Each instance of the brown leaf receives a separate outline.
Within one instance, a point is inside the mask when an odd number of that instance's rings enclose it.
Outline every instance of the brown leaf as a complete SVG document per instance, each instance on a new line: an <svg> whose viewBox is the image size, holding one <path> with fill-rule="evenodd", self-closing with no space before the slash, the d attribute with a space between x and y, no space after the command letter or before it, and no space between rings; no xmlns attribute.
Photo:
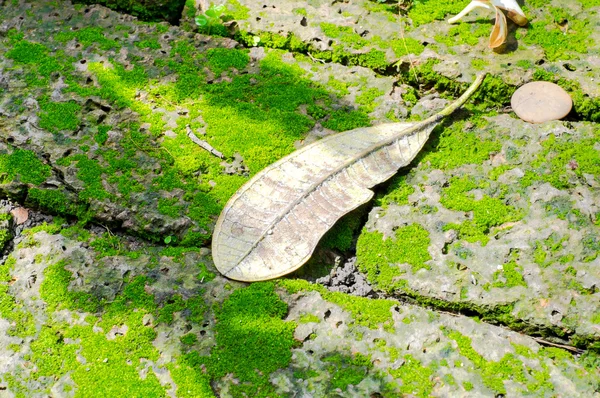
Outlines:
<svg viewBox="0 0 600 398"><path fill-rule="evenodd" d="M392 123L357 129L330 136L309 145L285 157L261 171L236 192L226 205L218 220L213 234L212 247L213 259L218 270L229 278L244 281L256 281L276 278L296 270L308 260L322 236L344 215L372 198L373 194L370 188L390 178L400 168L408 165L424 145L434 127L446 116L462 105L483 81L484 75L480 75L460 99L441 112L419 123Z"/></svg>
<svg viewBox="0 0 600 398"><path fill-rule="evenodd" d="M16 225L20 225L24 223L28 220L28 211L27 209L22 207L17 207L19 208L15 208L10 212L13 217L14 221Z"/></svg>
<svg viewBox="0 0 600 398"><path fill-rule="evenodd" d="M490 37L489 44L489 48L496 48L502 45L506 41L507 31L507 22L503 12L500 9L496 8L495 24Z"/></svg>

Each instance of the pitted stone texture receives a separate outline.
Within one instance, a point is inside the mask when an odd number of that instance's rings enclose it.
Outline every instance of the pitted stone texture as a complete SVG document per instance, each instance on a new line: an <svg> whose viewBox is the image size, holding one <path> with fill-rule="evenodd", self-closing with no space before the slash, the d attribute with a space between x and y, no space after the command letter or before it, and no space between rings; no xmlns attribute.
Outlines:
<svg viewBox="0 0 600 398"><path fill-rule="evenodd" d="M553 361L542 355L543 349L536 341L526 336L466 318L437 313L409 305L392 306L389 313L393 320L393 328L381 327L371 329L353 324L352 314L322 299L317 292L297 294L288 298L290 305L288 320L300 321L305 313L319 316L319 322L300 323L299 329L309 329L311 337L303 340L302 346L293 350L292 362L289 368L274 373L270 380L277 386L280 393L293 393L296 397L325 396L333 395L343 397L394 395L389 386L400 388L403 393L419 394L416 387L412 392L406 385L411 376L407 374L404 379L393 376L416 362L432 373L420 379L419 388L430 382L432 387L427 396L494 396L499 393L490 388L481 369L468 358L468 347L489 364L514 358L518 372L547 372L551 386L543 392L537 390L538 394L552 394L578 397L599 396L594 390L594 380L598 375L584 371L576 377L577 371L572 362ZM349 365L329 362L334 356L355 357L359 354L369 358L370 369L358 367L355 371L363 374L358 384L334 390L327 381L335 371ZM525 386L520 374L513 374L513 378L502 382L508 396L534 393ZM471 340L470 346L460 345L455 338L457 333ZM473 389L466 391L464 385L472 384ZM423 376L424 371L414 370ZM301 373L306 376L298 378Z"/></svg>
<svg viewBox="0 0 600 398"><path fill-rule="evenodd" d="M383 52L390 66L400 59L405 65L424 62L428 57L441 60L434 68L443 75L464 82L470 82L481 69L501 78L507 84L518 86L533 80L533 66L523 66L536 64L561 76L578 82L586 94L596 97L600 95L600 87L597 83L600 75L600 59L598 55L600 36L598 29L591 29L585 54L575 54L550 62L546 58L543 48L538 45L527 45L523 38L528 32L528 27L515 27L511 24L505 49L499 53L488 49L488 34L479 34L474 43L461 43L461 34L452 33L450 29L457 28L443 19L417 26L410 20L410 13L399 16L394 7L375 7L371 0L332 3L326 0L302 1L298 0L268 1L241 0L239 3L248 8L249 15L247 19L237 21L241 29L256 34L264 31L286 36L291 33L306 43L310 44L315 52L341 49L348 53L356 55L375 50ZM570 15L588 22L590 27L598 24L597 7L584 6L578 1L551 0L546 8L531 7L526 11L529 21L540 23L546 18L550 7L567 10ZM472 32L479 29L492 28L493 13L485 11L471 13L463 19ZM405 55L402 37L414 40L425 47L419 55ZM347 30L354 40L328 36L322 24L330 24ZM357 38L365 39L363 43L357 44ZM590 80L589 71L596 78Z"/></svg>
<svg viewBox="0 0 600 398"><path fill-rule="evenodd" d="M477 308L483 313L509 305L511 317L537 329L553 330L556 335L564 334L566 341L575 341L581 337L597 343L600 339L600 329L597 323L600 305L600 256L598 216L600 212L600 192L597 188L598 176L588 179L566 164L559 170L569 182L561 190L548 182L535 181L540 165L553 160L537 159L544 147L540 143L549 139L568 140L574 144L594 136L595 126L588 123L571 124L559 122L532 125L506 115L488 118L491 124L476 133L487 139L499 139L503 148L482 164L468 164L449 170L432 170L423 161L407 174L406 183L414 188L414 193L408 197L408 205L391 203L387 209L375 207L370 214L366 227L368 231L379 231L387 239L395 239L395 229L413 223L423 226L429 234L429 268L413 272L409 264L391 264L400 271L409 291L419 296ZM484 196L502 198L503 203L514 207L523 214L522 219L493 227L487 232L488 242L472 241L460 237L458 229L448 229L450 224L460 224L473 218L473 213L449 209L442 204L446 188L454 177L468 178L482 183L481 187L464 194L478 202ZM514 260L524 281L511 286L503 266ZM489 178L489 172L498 166L508 168L496 180ZM530 185L521 185L526 172L535 179ZM423 213L420 208L437 208L435 212ZM552 151L549 159L557 159Z"/></svg>
<svg viewBox="0 0 600 398"><path fill-rule="evenodd" d="M5 140L0 145L2 153L11 153L15 148L33 151L44 163L52 167L51 175L38 187L64 195L66 201L85 202L98 222L144 234L183 237L188 230L208 234L211 223L200 223L184 213L168 216L158 210L158 200L171 198L168 193L162 193L153 188L154 180L162 174L161 159L152 153L161 146L156 137L142 144L149 146L144 149L136 142L138 150L127 159L136 163L136 169L131 176L142 188L124 194L117 184L108 180L115 177L100 173L100 184L105 193L103 197L92 197L81 201L78 195L90 184L83 181L77 161L59 162L71 156L84 156L104 169L107 165L103 150L112 150L122 154L131 143L127 135L130 123L140 123L139 112L96 96L78 92L73 87L97 88L104 85L89 65L97 64L112 70L118 62L127 72L141 66L149 76L159 77L161 73L154 63L159 59L169 59L173 45L182 40L192 42L200 55L211 48L231 48L237 44L231 39L207 37L186 32L175 26L139 23L133 16L118 13L101 6L75 7L69 3L36 2L31 4L21 1L18 6L2 7L0 31L4 32L0 50L5 55L13 46L5 37L10 28L25 34L24 40L49 48L47 55L73 59L72 70L50 73L46 101L50 100L57 104L74 103L82 109L76 115L80 122L75 130L50 131L42 127L40 99L44 95L24 81L29 65L20 64L9 57L0 57L0 84L8 85L0 99L0 129ZM138 90L137 98L146 104L159 121L166 123L165 130L177 125L177 120L190 112L183 107L168 110L156 105L144 90ZM61 33L95 28L102 30L104 39L115 41L120 48L110 47L104 48L94 39L87 43L73 39L66 42L55 41ZM3 195L21 201L27 197L28 184L14 181L0 186ZM101 145L93 139L99 125L111 126L105 142ZM151 49L138 47L134 43L153 38L159 48ZM174 72L160 76L161 83L174 82L178 77ZM144 135L150 126L139 126ZM37 205L32 201L27 201L30 206ZM182 201L185 209L187 201Z"/></svg>

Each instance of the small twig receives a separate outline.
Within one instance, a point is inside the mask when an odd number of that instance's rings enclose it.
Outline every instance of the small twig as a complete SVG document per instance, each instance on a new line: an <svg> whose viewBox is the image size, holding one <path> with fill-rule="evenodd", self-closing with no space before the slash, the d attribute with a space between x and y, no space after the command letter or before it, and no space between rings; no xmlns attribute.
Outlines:
<svg viewBox="0 0 600 398"><path fill-rule="evenodd" d="M582 354L586 351L572 346L556 343L551 342L538 337L532 337L535 341L542 345L546 345L564 349L578 354Z"/></svg>
<svg viewBox="0 0 600 398"><path fill-rule="evenodd" d="M107 226L103 224L98 224L105 228L107 232L111 238L116 237L117 239L117 251L119 255L122 251L122 246L120 238L113 233Z"/></svg>
<svg viewBox="0 0 600 398"><path fill-rule="evenodd" d="M221 159L225 158L224 157L222 153L217 150L213 147L207 142L198 138L191 129L188 124L186 127L187 135L192 141L202 148L206 150L215 156Z"/></svg>
<svg viewBox="0 0 600 398"><path fill-rule="evenodd" d="M398 22L399 20L401 38L403 43L404 48L408 56L410 65L409 64L409 68L413 73L417 84L420 84L416 70L413 65L414 63L412 56L409 52L406 42L404 34L404 30L402 18L401 13L399 7L398 16Z"/></svg>
<svg viewBox="0 0 600 398"><path fill-rule="evenodd" d="M131 136L127 136L128 138L137 149L142 152L147 153L149 154L153 152L157 149L163 150L168 153L171 157L171 158L175 159L175 158L167 148L160 146L162 147L156 148L146 148L146 149L142 147L135 142Z"/></svg>
<svg viewBox="0 0 600 398"><path fill-rule="evenodd" d="M309 52L307 52L308 57L314 62L319 62L325 64L326 62L325 60L316 58Z"/></svg>

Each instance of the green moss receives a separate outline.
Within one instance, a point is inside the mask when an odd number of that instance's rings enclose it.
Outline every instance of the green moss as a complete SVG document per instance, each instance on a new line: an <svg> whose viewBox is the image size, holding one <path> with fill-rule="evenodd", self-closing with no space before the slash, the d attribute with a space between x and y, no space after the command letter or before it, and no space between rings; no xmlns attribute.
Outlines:
<svg viewBox="0 0 600 398"><path fill-rule="evenodd" d="M376 206L382 206L385 210L392 203L399 205L409 205L408 197L415 192L415 187L406 183L407 176L404 174L393 177L384 195L376 197Z"/></svg>
<svg viewBox="0 0 600 398"><path fill-rule="evenodd" d="M501 141L482 139L477 132L488 124L481 119L476 122L478 128L471 130L466 130L464 121L454 121L449 125L442 124L434 129L432 133L432 138L418 157L420 163L435 169L448 170L467 164L480 164L489 159L490 155L501 150L502 146Z"/></svg>
<svg viewBox="0 0 600 398"><path fill-rule="evenodd" d="M411 224L400 228L395 231L395 237L385 239L382 233L363 230L357 242L357 265L359 270L367 275L367 279L378 288L388 292L404 286L407 281L400 279L403 272L397 266L406 263L410 265L414 273L421 269L429 269L429 265L425 264L431 258L428 251L430 241L428 231L418 224Z"/></svg>
<svg viewBox="0 0 600 398"><path fill-rule="evenodd" d="M499 165L501 166L494 167L488 174L489 179L495 181L503 174L507 171L511 170L515 167L511 165Z"/></svg>
<svg viewBox="0 0 600 398"><path fill-rule="evenodd" d="M186 303L184 299L179 295L174 295L166 300L163 305L158 312L158 316L155 320L159 323L173 324L174 317L174 313L182 311L186 308Z"/></svg>
<svg viewBox="0 0 600 398"><path fill-rule="evenodd" d="M167 365L170 374L177 386L176 395L181 398L211 398L215 397L210 384L210 379L208 375L199 371L188 364L188 362L182 357L178 357L175 361Z"/></svg>
<svg viewBox="0 0 600 398"><path fill-rule="evenodd" d="M357 65L376 70L385 70L388 65L386 58L385 52L372 48L368 52L358 53L350 53L341 45L334 44L331 50L321 51L311 48L311 53L314 58L324 60L322 61L339 63L344 65L353 66Z"/></svg>
<svg viewBox="0 0 600 398"><path fill-rule="evenodd" d="M534 170L538 175L538 180L545 181L560 189L570 187L573 183L569 177L573 175L582 180L584 174L589 174L593 176L600 176L600 153L593 147L600 137L600 132L595 130L592 136L576 140L569 137L557 138L551 134L542 144L543 150L538 154L538 158L533 163Z"/></svg>
<svg viewBox="0 0 600 398"><path fill-rule="evenodd" d="M293 14L298 15L306 16L308 15L306 9L304 8L294 8L292 11Z"/></svg>
<svg viewBox="0 0 600 398"><path fill-rule="evenodd" d="M209 66L216 76L220 76L222 72L230 68L234 68L238 70L244 69L249 64L249 57L246 51L240 50L221 48L207 49L206 55Z"/></svg>
<svg viewBox="0 0 600 398"><path fill-rule="evenodd" d="M385 93L383 91L376 88L368 88L361 91L359 95L356 96L355 102L360 105L362 105L362 107L366 113L370 113L370 112L374 111L378 104L374 101Z"/></svg>
<svg viewBox="0 0 600 398"><path fill-rule="evenodd" d="M193 352L184 356L186 364L202 374L200 367L204 363L211 378L219 378L231 373L241 382L232 386L231 392L235 397L244 394L256 397L272 396L274 390L269 380L269 375L278 369L287 366L291 359L291 349L293 345L293 331L296 326L294 322L285 322L281 319L286 315L287 306L275 293L273 283L255 283L246 288L234 291L220 308L215 309L216 323L215 327L216 337L216 346L212 348L210 357L202 357Z"/></svg>
<svg viewBox="0 0 600 398"><path fill-rule="evenodd" d="M362 224L362 218L365 213L365 209L360 208L340 219L323 237L320 242L321 247L331 249L336 249L342 251L346 251L352 248L353 243L356 233Z"/></svg>
<svg viewBox="0 0 600 398"><path fill-rule="evenodd" d="M159 49L162 47L161 46L157 39L147 39L149 40L144 40L138 41L134 43L136 47L138 47L142 49Z"/></svg>
<svg viewBox="0 0 600 398"><path fill-rule="evenodd" d="M532 61L530 60L526 59L524 60L520 60L515 63L516 66L529 70L534 68L534 65Z"/></svg>
<svg viewBox="0 0 600 398"><path fill-rule="evenodd" d="M492 277L494 282L492 284L493 287L505 288L509 288L518 286L522 286L526 287L528 286L523 277L522 273L522 268L515 260L511 260L511 261L502 265L503 270L494 272ZM499 280L500 276L502 276L504 280Z"/></svg>
<svg viewBox="0 0 600 398"><path fill-rule="evenodd" d="M302 324L305 323L320 323L320 318L315 315L310 313L306 313L306 314L301 315L298 321L298 322Z"/></svg>
<svg viewBox="0 0 600 398"><path fill-rule="evenodd" d="M10 223L12 220L12 215L9 213L0 213L0 252L3 251L6 244L12 237L11 231L9 229Z"/></svg>
<svg viewBox="0 0 600 398"><path fill-rule="evenodd" d="M472 46L477 45L479 42L480 38L489 36L490 28L489 24L485 23L466 23L462 22L452 26L446 35L436 35L435 38L437 42L446 44L448 46L462 45L464 44Z"/></svg>
<svg viewBox="0 0 600 398"><path fill-rule="evenodd" d="M25 41L21 35L15 35L11 40L13 43L13 48L6 53L7 57L12 59L18 64L26 66L24 80L29 87L39 87L44 88L48 86L50 82L49 78L52 74L59 73L66 73L72 71L73 67L70 63L74 61L71 57L66 56L62 50L55 51L55 56L51 56L48 49L43 45L36 43Z"/></svg>
<svg viewBox="0 0 600 398"><path fill-rule="evenodd" d="M535 392L540 395L548 394L555 389L550 381L550 374L547 365L542 362L542 370L537 370L526 365L513 353L506 354L498 361L488 361L473 349L471 339L455 330L444 330L448 337L454 340L458 346L458 352L472 362L476 370L480 372L484 385L492 390L497 394L506 394L506 389L504 385L504 380L512 380L525 385L527 390L522 392ZM525 347L517 347L516 351L529 357L533 354Z"/></svg>
<svg viewBox="0 0 600 398"><path fill-rule="evenodd" d="M171 216L169 217L177 218L184 214L184 208L181 206L176 206L179 202L179 198L172 198L170 199L162 198L158 200L157 208L160 214Z"/></svg>
<svg viewBox="0 0 600 398"><path fill-rule="evenodd" d="M61 231L61 225L55 221L62 222L57 216L52 224L49 224L45 222L41 224L23 231L23 234L29 237L31 237L35 234L39 232L45 232L49 234L55 234Z"/></svg>
<svg viewBox="0 0 600 398"><path fill-rule="evenodd" d="M415 39L411 37L404 37L404 39L393 39L388 43L392 49L397 57L401 57L409 54L420 55L424 51L425 47L420 41ZM382 48L387 48L387 46L381 45Z"/></svg>
<svg viewBox="0 0 600 398"><path fill-rule="evenodd" d="M326 368L330 377L330 389L334 390L339 388L343 391L347 389L348 385L357 385L364 379L366 375L373 366L369 358L357 352L354 356L349 356L338 354L334 354L322 357L322 361L326 363Z"/></svg>
<svg viewBox="0 0 600 398"><path fill-rule="evenodd" d="M301 279L281 279L277 283L286 289L291 294L303 291L317 291L323 299L338 305L343 309L352 313L355 323L372 329L376 329L382 326L387 330L393 329L393 322L391 310L396 304L393 300L373 299L353 296L338 292L331 292L321 285L313 284Z"/></svg>
<svg viewBox="0 0 600 398"><path fill-rule="evenodd" d="M79 114L81 111L81 106L77 103L73 101L63 102L56 102L50 101L47 97L43 97L39 102L41 112L39 114L39 126L42 128L54 133L58 133L62 131L73 132L79 127L80 121Z"/></svg>
<svg viewBox="0 0 600 398"><path fill-rule="evenodd" d="M433 88L444 97L449 99L454 98L457 94L466 90L468 85L465 83L460 83L444 76L434 70L434 66L441 61L437 59L430 59L417 67L402 72L403 77L407 83L416 88L421 89L426 89ZM477 114L488 113L488 108L501 108L509 104L516 87L505 83L501 78L491 75L487 75L479 89L471 98L464 108Z"/></svg>
<svg viewBox="0 0 600 398"><path fill-rule="evenodd" d="M480 59L473 59L471 62L472 67L476 70L484 71L486 68L489 64L486 60Z"/></svg>
<svg viewBox="0 0 600 398"><path fill-rule="evenodd" d="M151 328L142 326L143 311L136 312L129 310L129 314L117 317L106 316L96 325L108 330L113 326L126 324L129 328L124 336L118 336L113 340L108 340L104 333L93 332L92 325L70 327L65 324L52 324L44 328L38 339L31 343L32 361L38 366L33 378L50 376L57 377L69 373L76 386L75 397L100 397L120 395L133 391L141 396L162 396L166 393L154 373L149 371L145 378L141 378L139 373L143 366L140 361L143 357L152 360L158 359L158 352L151 344L156 335ZM75 351L85 360L84 365L75 359ZM70 339L81 343L66 342ZM115 372L119 374L118 378L114 378ZM91 321L95 317L89 317Z"/></svg>
<svg viewBox="0 0 600 398"><path fill-rule="evenodd" d="M93 45L97 45L99 49L107 51L113 49L118 51L122 46L115 40L109 39L101 27L85 27L78 30L62 30L55 35L54 39L59 42L64 43L73 39L77 39L85 48Z"/></svg>
<svg viewBox="0 0 600 398"><path fill-rule="evenodd" d="M459 233L460 238L473 242L480 241L484 246L489 240L489 233L491 228L509 222L514 222L519 220L524 216L523 212L511 206L507 205L499 198L495 198L485 195L477 201L469 191L483 187L475 182L469 177L464 177L460 178L454 177L449 182L449 187L444 188L440 203L450 210L455 210L463 212L472 212L472 218L460 224L447 224L444 228L445 230L454 229Z"/></svg>
<svg viewBox="0 0 600 398"><path fill-rule="evenodd" d="M36 331L36 324L32 314L25 309L21 303L16 300L14 296L10 293L10 288L12 277L12 272L17 260L11 254L0 267L0 316L11 323L7 333L10 336L17 336L22 338L34 335Z"/></svg>
<svg viewBox="0 0 600 398"><path fill-rule="evenodd" d="M46 58L48 53L48 49L44 46L40 44L26 41L20 40L14 44L13 48L6 53L6 57L20 63L27 64L36 64L42 59Z"/></svg>
<svg viewBox="0 0 600 398"><path fill-rule="evenodd" d="M110 131L111 127L106 125L98 125L97 129L98 129L97 133L95 134L94 139L99 145L104 145L106 142L108 138L108 131Z"/></svg>
<svg viewBox="0 0 600 398"><path fill-rule="evenodd" d="M196 9L196 5L195 0L185 0L185 14L188 20L193 20L196 15L197 10Z"/></svg>
<svg viewBox="0 0 600 398"><path fill-rule="evenodd" d="M447 15L457 14L468 5L469 0L461 0L457 1L449 0L422 0L413 3L408 12L408 17L412 20L414 25L417 26L423 25L431 22L435 20L444 20Z"/></svg>
<svg viewBox="0 0 600 398"><path fill-rule="evenodd" d="M544 50L546 59L550 61L561 60L567 60L573 58L577 58L577 54L586 54L592 43L590 36L593 30L586 19L582 19L567 14L567 8L545 7L541 9L544 14L544 18L531 21L530 25L526 31L517 31L516 36L517 40L522 40L527 44L533 44L541 46ZM564 20L569 20L568 29L563 31L559 25Z"/></svg>
<svg viewBox="0 0 600 398"><path fill-rule="evenodd" d="M90 294L76 291L70 291L69 286L73 278L72 273L65 269L67 262L61 261L47 267L44 271L44 279L40 287L40 294L47 303L49 311L64 308L72 310L83 310L89 312L96 312L100 307L101 301Z"/></svg>
<svg viewBox="0 0 600 398"><path fill-rule="evenodd" d="M570 95L573 100L573 107L576 113L584 120L595 122L600 121L600 98L590 96L582 90L579 83L558 76L541 68L535 70L533 78L536 80L549 81L554 82L566 90Z"/></svg>
<svg viewBox="0 0 600 398"><path fill-rule="evenodd" d="M5 154L0 154L0 182L4 184L11 182L17 177L21 183L38 185L43 183L46 179L52 175L51 167L43 163L34 152L28 150L16 149L9 155Z"/></svg>
<svg viewBox="0 0 600 398"><path fill-rule="evenodd" d="M79 199L86 201L90 201L91 199L102 200L112 196L104 189L103 180L104 169L96 159L90 159L85 155L75 155L70 158L70 160L74 160L78 169L77 176L85 185L84 189L79 192ZM70 163L70 161L65 159L65 161Z"/></svg>
<svg viewBox="0 0 600 398"><path fill-rule="evenodd" d="M229 14L236 20L244 20L249 18L249 13L250 9L242 4L237 0L228 0L226 2Z"/></svg>
<svg viewBox="0 0 600 398"><path fill-rule="evenodd" d="M354 31L352 27L346 26L341 26L330 23L324 22L320 24L321 29L325 35L331 38L339 39L342 43L346 44L355 49L359 49L369 44L369 40L366 39Z"/></svg>
<svg viewBox="0 0 600 398"><path fill-rule="evenodd" d="M309 45L303 42L291 32L286 36L271 32L264 31L256 33L252 33L246 31L242 31L235 34L235 39L240 42L245 44L248 47L253 47L257 45L255 38L257 37L261 40L257 43L260 46L277 49L285 49L291 51L302 53L308 51Z"/></svg>
<svg viewBox="0 0 600 398"><path fill-rule="evenodd" d="M584 236L581 242L583 246L582 254L584 258L583 257L583 262L590 262L596 259L600 253L600 240L597 235L589 234Z"/></svg>
<svg viewBox="0 0 600 398"><path fill-rule="evenodd" d="M114 256L122 254L123 248L119 237L109 232L104 232L101 236L97 237L90 242L90 246L96 251L98 259L103 257L110 256Z"/></svg>
<svg viewBox="0 0 600 398"><path fill-rule="evenodd" d="M387 370L395 378L401 381L400 391L404 394L409 394L413 396L425 398L430 396L434 386L434 383L432 379L433 371L429 368L422 365L420 361L408 354L403 357L404 363L399 368Z"/></svg>
<svg viewBox="0 0 600 398"><path fill-rule="evenodd" d="M334 78L331 74L328 81L327 86L332 89L338 94L336 95L343 96L347 95L351 92L347 89L351 86L351 84Z"/></svg>
<svg viewBox="0 0 600 398"><path fill-rule="evenodd" d="M569 237L565 236L561 238L557 233L552 233L548 238L543 241L536 241L534 247L533 257L535 263L544 268L554 263L553 259L557 257L563 250L563 243L568 241Z"/></svg>
<svg viewBox="0 0 600 398"><path fill-rule="evenodd" d="M370 125L370 121L368 116L366 113L352 109L339 109L331 112L326 120L322 123L323 127L336 131L346 131L361 127L365 127Z"/></svg>
<svg viewBox="0 0 600 398"><path fill-rule="evenodd" d="M88 230L84 228L84 223L80 221L80 222L71 226L64 228L60 229L60 234L70 239L79 241L83 242L87 242L91 239L91 234Z"/></svg>

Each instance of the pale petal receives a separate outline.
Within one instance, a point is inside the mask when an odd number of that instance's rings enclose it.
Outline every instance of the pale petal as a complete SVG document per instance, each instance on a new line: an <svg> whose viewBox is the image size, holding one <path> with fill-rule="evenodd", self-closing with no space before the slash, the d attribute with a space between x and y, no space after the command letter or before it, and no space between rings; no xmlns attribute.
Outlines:
<svg viewBox="0 0 600 398"><path fill-rule="evenodd" d="M527 18L522 10L516 0L491 0L492 4L496 7L506 10L508 13L509 18L519 25L522 26L526 25L528 21Z"/></svg>
<svg viewBox="0 0 600 398"><path fill-rule="evenodd" d="M519 26L523 26L527 25L528 21L528 19L523 15L511 10L508 10L508 17Z"/></svg>
<svg viewBox="0 0 600 398"><path fill-rule="evenodd" d="M506 41L507 33L507 22L503 12L500 9L496 8L495 24L490 37L489 46L491 48L496 48L502 45Z"/></svg>
<svg viewBox="0 0 600 398"><path fill-rule="evenodd" d="M457 22L466 15L474 9L479 7L481 8L485 8L490 10L494 9L492 7L487 0L474 0L466 6L461 12L454 17L450 18L448 21L448 23L452 24Z"/></svg>

